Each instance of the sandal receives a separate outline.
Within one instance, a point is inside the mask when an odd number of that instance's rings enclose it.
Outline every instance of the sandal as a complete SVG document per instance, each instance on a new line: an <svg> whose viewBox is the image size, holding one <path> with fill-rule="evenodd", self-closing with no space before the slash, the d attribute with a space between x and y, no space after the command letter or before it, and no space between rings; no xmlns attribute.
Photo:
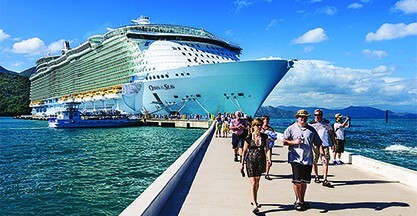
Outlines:
<svg viewBox="0 0 417 216"><path fill-rule="evenodd" d="M316 183L320 183L321 182L318 176L316 176L314 182Z"/></svg>
<svg viewBox="0 0 417 216"><path fill-rule="evenodd" d="M272 179L269 175L265 175L265 179L269 180L273 180Z"/></svg>
<svg viewBox="0 0 417 216"><path fill-rule="evenodd" d="M257 203L256 206L251 202L251 205L254 206L255 206L252 212L255 214L259 213L260 204Z"/></svg>
<svg viewBox="0 0 417 216"><path fill-rule="evenodd" d="M261 204L257 203L256 207L260 208L261 206ZM251 202L250 204L253 206L255 205Z"/></svg>
<svg viewBox="0 0 417 216"><path fill-rule="evenodd" d="M326 187L333 187L330 182L326 179L326 180L323 181L322 185Z"/></svg>
<svg viewBox="0 0 417 216"><path fill-rule="evenodd" d="M303 204L299 203L296 203L294 207L296 209L294 210L301 211L305 211L306 209L306 208Z"/></svg>

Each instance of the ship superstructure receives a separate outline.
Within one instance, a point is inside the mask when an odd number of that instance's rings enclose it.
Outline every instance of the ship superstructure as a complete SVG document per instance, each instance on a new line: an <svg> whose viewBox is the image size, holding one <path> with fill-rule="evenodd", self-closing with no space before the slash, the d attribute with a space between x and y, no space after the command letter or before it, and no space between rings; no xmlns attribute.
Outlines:
<svg viewBox="0 0 417 216"><path fill-rule="evenodd" d="M130 113L191 113L214 114L218 112L232 112L238 108L253 115L270 92L293 64L285 60L240 62L238 58L242 49L237 45L220 38L202 29L175 25L151 24L148 17L141 17L133 21L134 25L111 29L103 35L96 35L89 37L87 41L72 50L66 42L61 56L48 56L41 58L37 61L36 73L30 77L31 83L30 97L34 115L54 115L63 108L63 104L67 102L80 102L80 109L86 111L117 109ZM249 87L249 83L258 84L257 88ZM236 79L240 79L240 85L232 84Z"/></svg>

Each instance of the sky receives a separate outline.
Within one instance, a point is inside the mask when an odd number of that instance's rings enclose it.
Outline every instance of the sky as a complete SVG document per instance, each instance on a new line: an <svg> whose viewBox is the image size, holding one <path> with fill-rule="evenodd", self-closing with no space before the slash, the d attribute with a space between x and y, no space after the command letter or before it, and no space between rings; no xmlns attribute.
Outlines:
<svg viewBox="0 0 417 216"><path fill-rule="evenodd" d="M336 108L344 108L350 106L369 106L385 110L417 113L417 0L175 0L155 0L149 1L135 0L99 0L79 1L48 0L38 1L0 0L0 65L9 70L20 72L34 66L37 59L48 54L58 54L62 48L63 41L68 40L73 48L84 42L89 36L106 33L107 29L131 24L131 20L143 15L150 17L152 23L181 25L202 28L228 41L239 44L243 49L240 60L271 59L298 59L295 65L285 76L268 97L263 105Z"/></svg>

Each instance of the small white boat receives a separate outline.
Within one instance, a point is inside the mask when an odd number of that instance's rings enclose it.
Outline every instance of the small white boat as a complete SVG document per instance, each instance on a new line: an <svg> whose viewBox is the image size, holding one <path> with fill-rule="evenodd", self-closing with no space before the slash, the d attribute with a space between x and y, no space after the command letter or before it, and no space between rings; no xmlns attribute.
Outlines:
<svg viewBox="0 0 417 216"><path fill-rule="evenodd" d="M56 118L50 118L48 122L50 128L81 128L104 127L119 127L136 126L140 123L138 119L131 119L127 116L115 111L107 114L106 113L85 115L78 110L78 106L82 103L76 102L70 102L64 104L64 111L58 112Z"/></svg>

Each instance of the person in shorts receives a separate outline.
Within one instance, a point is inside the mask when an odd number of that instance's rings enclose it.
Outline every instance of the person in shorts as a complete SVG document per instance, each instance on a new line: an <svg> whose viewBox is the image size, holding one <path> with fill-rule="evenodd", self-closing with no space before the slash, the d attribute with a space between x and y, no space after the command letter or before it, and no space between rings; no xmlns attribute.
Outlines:
<svg viewBox="0 0 417 216"><path fill-rule="evenodd" d="M317 146L313 146L313 152L314 156L313 161L313 171L315 175L315 183L321 183L318 173L318 162L320 158L322 160L323 172L323 180L322 185L328 187L332 187L331 183L327 180L328 172L328 166L330 158L330 154L329 147L335 143L335 138L333 130L331 124L328 120L323 118L323 112L321 109L317 109L314 111L315 119L309 122L309 126L310 125L315 128L322 141L323 150L325 155L320 154L320 150Z"/></svg>
<svg viewBox="0 0 417 216"><path fill-rule="evenodd" d="M344 151L345 141L345 131L344 133L345 128L349 128L350 126L350 118L346 117L345 121L342 121L343 117L343 115L339 113L335 115L335 123L333 124L334 132L335 130L336 141L334 149L333 162L334 165L340 165L344 163L341 160L341 156Z"/></svg>
<svg viewBox="0 0 417 216"><path fill-rule="evenodd" d="M307 189L307 185L311 180L311 175L313 160L313 145L319 146L320 153L324 154L322 146L322 141L314 128L306 123L310 114L306 110L302 109L297 111L295 115L297 121L291 125L284 131L283 140L284 145L288 146L288 161L291 165L292 169L292 177L293 189L295 194L296 200L293 207L298 211L305 211L310 207L308 203L305 202L305 194Z"/></svg>
<svg viewBox="0 0 417 216"><path fill-rule="evenodd" d="M235 118L231 120L230 129L232 132L232 146L234 154L234 160L235 162L239 162L238 156L240 155L240 159L243 157L241 156L243 149L244 141L248 133L247 122L246 120L242 118L243 114L239 111L235 111Z"/></svg>

